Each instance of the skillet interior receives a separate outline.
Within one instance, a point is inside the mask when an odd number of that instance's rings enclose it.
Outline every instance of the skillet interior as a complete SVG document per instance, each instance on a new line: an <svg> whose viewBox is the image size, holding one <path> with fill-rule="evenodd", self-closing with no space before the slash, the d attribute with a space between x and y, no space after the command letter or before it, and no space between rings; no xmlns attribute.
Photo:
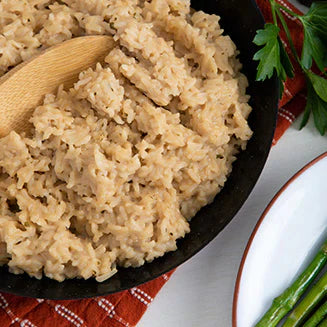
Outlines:
<svg viewBox="0 0 327 327"><path fill-rule="evenodd" d="M178 250L136 269L122 269L112 278L102 283L98 283L92 279L87 281L74 279L65 281L61 283L45 278L37 280L26 275L14 275L8 272L6 267L0 268L0 291L31 297L54 299L69 299L99 296L124 290L151 280L181 264L199 251L213 239L232 219L244 203L254 186L262 170L269 152L274 131L277 113L278 93L277 80L274 78L263 83L255 82L256 67L257 63L252 61L253 54L258 50L252 42L257 29L262 28L264 21L254 1L250 0L191 0L192 8L221 16L221 23L226 33L233 39L241 53L240 58L243 65L243 71L249 79L250 86L247 93L251 95L250 103L253 108L249 121L254 134L248 145L246 151L242 152L233 166L233 171L223 189L216 197L213 203L203 208L191 221L191 232L183 239L178 242Z"/></svg>

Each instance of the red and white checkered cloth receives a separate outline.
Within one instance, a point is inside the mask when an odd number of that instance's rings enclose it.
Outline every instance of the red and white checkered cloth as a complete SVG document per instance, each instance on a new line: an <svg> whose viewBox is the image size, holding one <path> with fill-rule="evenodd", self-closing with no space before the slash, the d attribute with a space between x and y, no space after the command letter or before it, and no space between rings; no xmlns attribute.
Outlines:
<svg viewBox="0 0 327 327"><path fill-rule="evenodd" d="M171 273L163 275L155 280L141 286L119 293L107 296L90 299L67 301L58 301L34 299L19 297L4 293L0 293L0 327L102 327L131 327L136 325L161 288L169 279ZM285 92L280 104L277 127L273 143L275 144L285 131L303 110L305 105L305 80L299 68L295 65L296 69L295 76L292 80L288 80L285 85ZM300 21L284 12L285 17L291 31L297 50L300 51L303 37ZM267 21L272 21L268 0L256 0ZM277 0L283 5L299 13L299 11L285 0ZM282 35L283 43L287 45L286 36Z"/></svg>

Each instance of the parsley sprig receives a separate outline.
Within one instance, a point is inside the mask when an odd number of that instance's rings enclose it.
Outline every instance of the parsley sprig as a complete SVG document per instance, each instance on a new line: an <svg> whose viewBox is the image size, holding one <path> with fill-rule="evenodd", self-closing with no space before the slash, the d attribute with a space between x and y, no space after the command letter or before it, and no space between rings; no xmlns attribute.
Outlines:
<svg viewBox="0 0 327 327"><path fill-rule="evenodd" d="M284 83L288 77L294 77L294 68L287 52L281 40L280 35L281 31L278 24L279 21L288 40L293 57L300 66L306 77L307 87L307 102L301 126L302 129L307 123L312 112L315 125L322 136L327 130L327 80L322 75L326 75L327 59L327 2L323 1L313 2L309 10L306 14L301 16L289 9L273 0L269 0L273 18L273 23L269 23L265 24L264 29L258 30L253 42L262 48L254 54L254 59L259 61L256 80L261 81L271 78L275 71L280 83L280 98L284 89ZM304 38L301 56L299 56L296 50L289 30L283 15L282 10L295 17L302 23L304 31ZM311 70L314 61L321 73L319 76Z"/></svg>

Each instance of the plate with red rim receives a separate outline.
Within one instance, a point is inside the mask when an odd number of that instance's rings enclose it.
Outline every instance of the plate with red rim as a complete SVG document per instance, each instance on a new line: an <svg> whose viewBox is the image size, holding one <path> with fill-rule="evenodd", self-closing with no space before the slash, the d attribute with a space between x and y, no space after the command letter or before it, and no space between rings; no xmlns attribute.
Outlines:
<svg viewBox="0 0 327 327"><path fill-rule="evenodd" d="M270 306L274 298L290 285L310 261L327 236L327 152L306 165L287 182L274 197L260 218L250 237L241 262L235 286L233 306L233 327L253 327Z"/></svg>

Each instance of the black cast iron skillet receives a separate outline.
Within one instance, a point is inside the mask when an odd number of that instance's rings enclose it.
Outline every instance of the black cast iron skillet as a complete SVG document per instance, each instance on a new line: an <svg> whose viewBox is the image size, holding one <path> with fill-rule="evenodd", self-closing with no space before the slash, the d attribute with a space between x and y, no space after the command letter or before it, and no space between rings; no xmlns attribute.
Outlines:
<svg viewBox="0 0 327 327"><path fill-rule="evenodd" d="M244 203L254 186L264 166L271 144L277 115L278 89L276 78L263 83L255 82L256 67L257 63L251 60L257 49L252 42L256 30L263 27L264 21L254 1L248 0L193 0L192 5L194 9L217 14L221 16L221 24L227 34L229 34L241 52L240 59L244 66L243 71L249 79L250 86L247 91L251 96L251 103L253 110L250 116L249 122L254 134L245 151L239 155L232 172L224 188L217 196L212 204L205 207L191 220L191 232L183 239L178 242L178 249L137 269L120 269L116 275L103 283L99 283L92 279L86 281L77 279L67 280L61 283L45 278L41 280L34 279L26 275L16 275L9 273L6 267L0 268L0 290L6 292L24 296L53 299L72 299L99 296L124 290L149 281L174 268L184 262L199 251L213 239L232 219Z"/></svg>

